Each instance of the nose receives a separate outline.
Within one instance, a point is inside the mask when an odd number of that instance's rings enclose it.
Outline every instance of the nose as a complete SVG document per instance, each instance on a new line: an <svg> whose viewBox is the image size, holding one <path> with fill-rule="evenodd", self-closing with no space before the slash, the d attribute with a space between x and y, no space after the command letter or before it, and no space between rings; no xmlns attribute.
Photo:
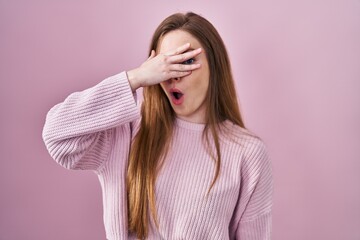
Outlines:
<svg viewBox="0 0 360 240"><path fill-rule="evenodd" d="M175 77L177 78L173 78L170 80L174 81L178 81L182 78L178 77Z"/></svg>
<svg viewBox="0 0 360 240"><path fill-rule="evenodd" d="M172 78L166 81L168 84L175 83L173 82L177 82L182 78L178 77L175 77L177 78Z"/></svg>

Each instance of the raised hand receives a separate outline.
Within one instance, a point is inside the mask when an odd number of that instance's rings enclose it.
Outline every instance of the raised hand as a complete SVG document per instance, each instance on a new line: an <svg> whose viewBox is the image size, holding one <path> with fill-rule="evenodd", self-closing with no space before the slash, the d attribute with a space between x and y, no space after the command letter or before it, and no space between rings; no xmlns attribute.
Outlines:
<svg viewBox="0 0 360 240"><path fill-rule="evenodd" d="M183 77L188 75L194 70L199 68L201 64L182 64L186 61L196 56L201 52L201 48L186 52L184 52L190 48L189 42L169 52L156 55L153 49L149 58L139 67L133 70L127 71L129 82L133 91L140 87L154 85L172 78Z"/></svg>

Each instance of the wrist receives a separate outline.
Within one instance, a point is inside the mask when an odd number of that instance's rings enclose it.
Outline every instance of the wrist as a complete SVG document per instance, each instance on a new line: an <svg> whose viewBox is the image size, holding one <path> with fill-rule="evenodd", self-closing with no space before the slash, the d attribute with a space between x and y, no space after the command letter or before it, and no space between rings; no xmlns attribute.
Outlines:
<svg viewBox="0 0 360 240"><path fill-rule="evenodd" d="M128 80L131 88L134 93L141 85L140 83L139 85L139 81L137 72L136 70L138 69L134 69L126 72L127 74Z"/></svg>

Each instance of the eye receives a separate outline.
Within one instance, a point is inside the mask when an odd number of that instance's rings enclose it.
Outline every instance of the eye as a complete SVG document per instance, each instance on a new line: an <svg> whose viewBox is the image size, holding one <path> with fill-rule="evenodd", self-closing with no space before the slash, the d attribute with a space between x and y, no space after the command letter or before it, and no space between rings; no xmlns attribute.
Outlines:
<svg viewBox="0 0 360 240"><path fill-rule="evenodd" d="M191 64L196 60L192 58L187 60L183 62L181 63L183 64Z"/></svg>

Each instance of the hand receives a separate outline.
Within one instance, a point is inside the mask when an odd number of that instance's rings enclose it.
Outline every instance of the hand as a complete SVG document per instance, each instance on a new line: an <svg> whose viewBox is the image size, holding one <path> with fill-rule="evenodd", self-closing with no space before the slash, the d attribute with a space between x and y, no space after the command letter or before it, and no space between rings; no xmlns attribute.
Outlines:
<svg viewBox="0 0 360 240"><path fill-rule="evenodd" d="M188 42L187 44L181 46L174 50L155 56L155 52L153 49L149 58L138 68L131 70L127 72L129 82L133 91L140 87L143 87L157 84L167 80L173 78L183 77L189 75L194 70L199 68L201 64L182 64L183 62L196 56L201 52L201 48L196 49L188 52L184 52L191 46Z"/></svg>

